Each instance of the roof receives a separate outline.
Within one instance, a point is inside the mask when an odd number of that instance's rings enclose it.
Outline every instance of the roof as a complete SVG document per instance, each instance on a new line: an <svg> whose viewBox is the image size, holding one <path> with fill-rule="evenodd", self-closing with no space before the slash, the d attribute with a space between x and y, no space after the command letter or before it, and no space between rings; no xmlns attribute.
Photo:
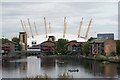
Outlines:
<svg viewBox="0 0 120 80"><path fill-rule="evenodd" d="M0 45L0 47L9 46L5 44L1 44L3 45Z"/></svg>
<svg viewBox="0 0 120 80"><path fill-rule="evenodd" d="M26 34L26 32L18 32L21 34Z"/></svg>
<svg viewBox="0 0 120 80"><path fill-rule="evenodd" d="M38 35L33 37L35 38L29 37L27 41L27 42L29 46L32 46L31 42L33 41L37 41L38 44L42 44L41 43L48 40L48 37L47 39L45 34L43 35ZM70 34L66 34L64 39L68 39L69 41L76 40L78 42L86 42L88 40L86 39L80 38L79 39L77 35ZM55 36L55 41L56 41L61 38L63 38L63 37L62 33L56 33L52 34L48 34L48 36Z"/></svg>
<svg viewBox="0 0 120 80"><path fill-rule="evenodd" d="M69 43L73 42L78 43L86 43L84 42L77 42L76 40L72 40L72 41L67 42Z"/></svg>
<svg viewBox="0 0 120 80"><path fill-rule="evenodd" d="M100 32L97 34L114 34L114 32Z"/></svg>
<svg viewBox="0 0 120 80"><path fill-rule="evenodd" d="M71 40L73 41L69 41L68 43L72 42L76 42L77 44L77 41L75 40Z"/></svg>
<svg viewBox="0 0 120 80"><path fill-rule="evenodd" d="M95 39L90 42L91 43L95 43L93 42L97 43L101 43L106 42L104 41L108 39L101 38L97 38L99 39Z"/></svg>
<svg viewBox="0 0 120 80"><path fill-rule="evenodd" d="M11 43L15 44L17 43L13 41L9 41L5 43Z"/></svg>
<svg viewBox="0 0 120 80"><path fill-rule="evenodd" d="M54 43L56 42L51 41L45 41L40 44L43 44L48 42L56 44Z"/></svg>

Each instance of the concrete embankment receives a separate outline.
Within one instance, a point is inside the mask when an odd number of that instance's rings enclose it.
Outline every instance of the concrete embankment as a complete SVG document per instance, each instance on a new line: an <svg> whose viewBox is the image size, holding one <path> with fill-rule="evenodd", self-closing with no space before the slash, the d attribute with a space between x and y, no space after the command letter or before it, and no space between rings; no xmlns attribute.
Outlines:
<svg viewBox="0 0 120 80"><path fill-rule="evenodd" d="M92 60L101 61L99 62L106 61L113 63L120 63L120 59L119 58L115 59L111 59L108 57L102 58L98 57L100 58L96 57L92 57L80 55L80 57L84 58L85 59ZM113 56L113 58L114 58L114 57Z"/></svg>
<svg viewBox="0 0 120 80"><path fill-rule="evenodd" d="M28 56L32 55L33 56L34 55L38 57L36 58L46 58L57 57L55 58L60 57L74 57L75 56L83 58L89 60L93 60L102 62L103 61L107 61L113 63L120 63L120 59L118 58L119 59L114 59L107 57L101 57L103 58L90 56L78 55L43 55L45 56L38 54L27 54L23 53L19 54L21 53L15 53L17 54L13 54L2 56L2 60L5 61L11 60L14 59L18 59L23 56ZM113 56L113 58L114 58L114 57Z"/></svg>

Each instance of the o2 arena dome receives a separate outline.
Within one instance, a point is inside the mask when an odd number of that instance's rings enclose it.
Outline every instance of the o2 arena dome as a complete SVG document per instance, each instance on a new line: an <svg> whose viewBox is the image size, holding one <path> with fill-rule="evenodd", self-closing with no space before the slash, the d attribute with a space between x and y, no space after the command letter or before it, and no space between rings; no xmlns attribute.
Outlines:
<svg viewBox="0 0 120 80"><path fill-rule="evenodd" d="M62 39L66 39L70 41L75 40L78 42L86 42L88 40L83 38L78 38L78 36L71 34L67 34L66 33L65 38L63 38L63 37L62 33L55 33L53 34L48 34L48 37L46 39L46 35L38 35L33 37L35 38L30 37L28 38L27 43L29 46L30 48L32 46L32 42L36 42L36 44L39 44L45 41L47 41L49 36L54 36L55 37L55 41L56 41L61 38L62 38Z"/></svg>
<svg viewBox="0 0 120 80"><path fill-rule="evenodd" d="M82 20L81 19L80 24L78 32L78 37L77 35L69 34L67 33L66 35L67 24L66 26L67 21L66 23L66 17L64 17L64 28L63 33L58 33L52 32L52 35L51 32L51 26L49 22L49 32L50 32L48 35L47 30L47 26L46 19L44 16L44 22L45 34L43 35L37 35L39 33L37 31L35 21L34 24L35 30L36 32L36 36L33 36L31 25L28 17L28 25L29 25L32 36L32 37L27 38L27 46L28 44L30 48L32 45L33 44L37 44L35 45L40 44L43 42L48 40L49 36L54 36L55 37L55 41L56 41L61 38L63 39L67 39L69 41L76 40L78 42L86 42L87 40L88 33L90 28L91 22L92 24L92 18L90 21L88 25L87 31L86 32L85 37L80 37L80 34L82 25L83 17ZM27 30L25 30L26 25L25 27L22 20L21 19L21 23L24 31L27 33Z"/></svg>

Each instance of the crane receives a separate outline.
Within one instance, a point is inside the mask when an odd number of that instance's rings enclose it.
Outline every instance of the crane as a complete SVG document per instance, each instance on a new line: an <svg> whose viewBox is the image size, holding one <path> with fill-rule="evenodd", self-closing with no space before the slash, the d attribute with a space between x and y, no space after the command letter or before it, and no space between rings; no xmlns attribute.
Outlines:
<svg viewBox="0 0 120 80"><path fill-rule="evenodd" d="M82 20L81 19L80 24L78 32L78 37L79 39L80 35L82 25L83 17Z"/></svg>
<svg viewBox="0 0 120 80"><path fill-rule="evenodd" d="M34 21L34 25L36 34L37 36L38 34L36 26L36 23Z"/></svg>
<svg viewBox="0 0 120 80"><path fill-rule="evenodd" d="M44 16L44 24L46 36L47 39L48 35L47 37L47 31L46 22L46 18Z"/></svg>
<svg viewBox="0 0 120 80"><path fill-rule="evenodd" d="M64 27L63 38L65 38L66 30L66 17L64 17Z"/></svg>
<svg viewBox="0 0 120 80"><path fill-rule="evenodd" d="M29 18L28 19L28 25L29 25L32 37L33 39L34 37L32 31L32 30Z"/></svg>
<svg viewBox="0 0 120 80"><path fill-rule="evenodd" d="M51 25L49 21L49 30L51 34Z"/></svg>
<svg viewBox="0 0 120 80"><path fill-rule="evenodd" d="M92 19L91 19L88 25L87 32L86 30L85 38L89 37L88 36L88 33L90 29L90 26L92 22Z"/></svg>

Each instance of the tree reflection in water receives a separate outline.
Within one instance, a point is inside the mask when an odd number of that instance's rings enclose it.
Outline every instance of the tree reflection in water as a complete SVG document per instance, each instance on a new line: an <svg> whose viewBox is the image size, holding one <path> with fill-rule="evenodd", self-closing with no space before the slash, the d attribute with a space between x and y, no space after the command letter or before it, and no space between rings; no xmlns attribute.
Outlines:
<svg viewBox="0 0 120 80"><path fill-rule="evenodd" d="M87 60L76 56L70 56L54 57L46 57L38 58L30 56L29 58L26 58L12 61L8 62L3 62L2 65L3 77L8 77L6 78L12 77L10 78L15 77L24 77L28 76L28 77L32 76L41 75L47 74L49 77L54 78L58 77L59 74L59 77L66 76L68 76L67 73L73 76L73 78L83 78L88 77L89 79L89 77L93 78L100 77L116 77L120 76L120 65L118 64L111 64L113 63L107 64L103 64L100 62L95 61L91 60ZM67 70L76 70L77 69L80 71L76 72L70 72Z"/></svg>

